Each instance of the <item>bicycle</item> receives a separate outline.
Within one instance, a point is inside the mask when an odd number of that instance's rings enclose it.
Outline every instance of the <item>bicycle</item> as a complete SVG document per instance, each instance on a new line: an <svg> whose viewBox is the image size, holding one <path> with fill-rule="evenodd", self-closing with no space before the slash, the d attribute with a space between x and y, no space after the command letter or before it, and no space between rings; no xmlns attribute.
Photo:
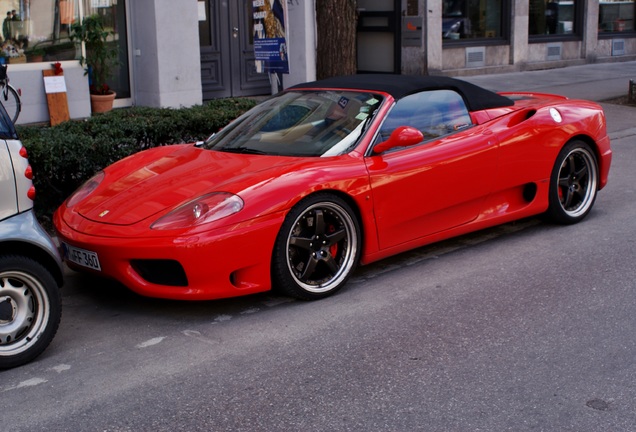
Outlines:
<svg viewBox="0 0 636 432"><path fill-rule="evenodd" d="M13 86L9 84L9 78L7 72L7 65L3 63L0 67L0 101L14 124L17 120L21 111L21 100L20 89L16 90Z"/></svg>

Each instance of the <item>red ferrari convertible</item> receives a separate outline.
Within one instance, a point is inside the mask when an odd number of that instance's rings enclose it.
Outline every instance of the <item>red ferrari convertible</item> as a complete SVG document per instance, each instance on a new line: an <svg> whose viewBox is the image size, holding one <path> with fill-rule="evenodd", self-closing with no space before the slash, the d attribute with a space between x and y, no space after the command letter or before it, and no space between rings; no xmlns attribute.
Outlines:
<svg viewBox="0 0 636 432"><path fill-rule="evenodd" d="M544 214L556 222L569 224L581 221L591 210L598 191L606 185L612 156L603 109L591 102L544 94L522 93L495 93L456 79L441 77L363 75L328 79L295 86L257 106L202 143L158 147L129 157L97 173L56 211L54 219L66 262L73 268L113 278L141 295L178 299L214 299L267 291L273 287L300 299L318 299L334 293L343 286L359 264L365 264L436 241L532 215Z"/></svg>

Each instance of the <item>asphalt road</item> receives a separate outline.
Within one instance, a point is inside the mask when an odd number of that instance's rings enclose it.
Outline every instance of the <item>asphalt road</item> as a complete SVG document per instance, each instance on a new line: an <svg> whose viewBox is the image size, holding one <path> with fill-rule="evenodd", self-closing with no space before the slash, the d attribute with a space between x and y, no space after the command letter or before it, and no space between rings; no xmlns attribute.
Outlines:
<svg viewBox="0 0 636 432"><path fill-rule="evenodd" d="M433 245L360 269L345 289L331 298L309 304L267 294L221 301L192 303L141 298L114 284L70 273L63 291L64 314L59 333L47 351L35 363L0 373L1 407L0 430L13 431L596 431L636 431L636 344L633 331L636 326L636 223L636 172L636 108L605 105L615 154L608 187L599 194L594 210L582 224L564 227L529 219Z"/></svg>

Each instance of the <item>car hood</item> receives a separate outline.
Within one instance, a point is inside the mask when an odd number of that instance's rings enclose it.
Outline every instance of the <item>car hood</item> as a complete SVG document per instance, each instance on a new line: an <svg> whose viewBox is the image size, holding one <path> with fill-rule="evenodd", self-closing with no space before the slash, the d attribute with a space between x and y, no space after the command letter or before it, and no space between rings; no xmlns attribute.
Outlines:
<svg viewBox="0 0 636 432"><path fill-rule="evenodd" d="M106 176L98 188L85 200L76 205L74 210L87 219L101 223L117 225L132 225L152 216L168 211L190 200L210 192L221 191L239 194L244 190L287 171L285 167L293 165L297 158L227 153L202 149L191 145L176 145L149 150L132 156L113 165L105 170Z"/></svg>

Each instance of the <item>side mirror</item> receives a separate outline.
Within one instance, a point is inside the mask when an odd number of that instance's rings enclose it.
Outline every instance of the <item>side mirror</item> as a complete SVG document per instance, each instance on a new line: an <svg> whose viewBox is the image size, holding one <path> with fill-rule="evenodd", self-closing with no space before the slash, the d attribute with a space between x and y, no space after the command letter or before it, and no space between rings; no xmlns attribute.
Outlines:
<svg viewBox="0 0 636 432"><path fill-rule="evenodd" d="M373 154L379 154L392 148L409 146L421 143L424 139L422 132L410 126L400 126L393 131L387 140L377 145L373 148Z"/></svg>

